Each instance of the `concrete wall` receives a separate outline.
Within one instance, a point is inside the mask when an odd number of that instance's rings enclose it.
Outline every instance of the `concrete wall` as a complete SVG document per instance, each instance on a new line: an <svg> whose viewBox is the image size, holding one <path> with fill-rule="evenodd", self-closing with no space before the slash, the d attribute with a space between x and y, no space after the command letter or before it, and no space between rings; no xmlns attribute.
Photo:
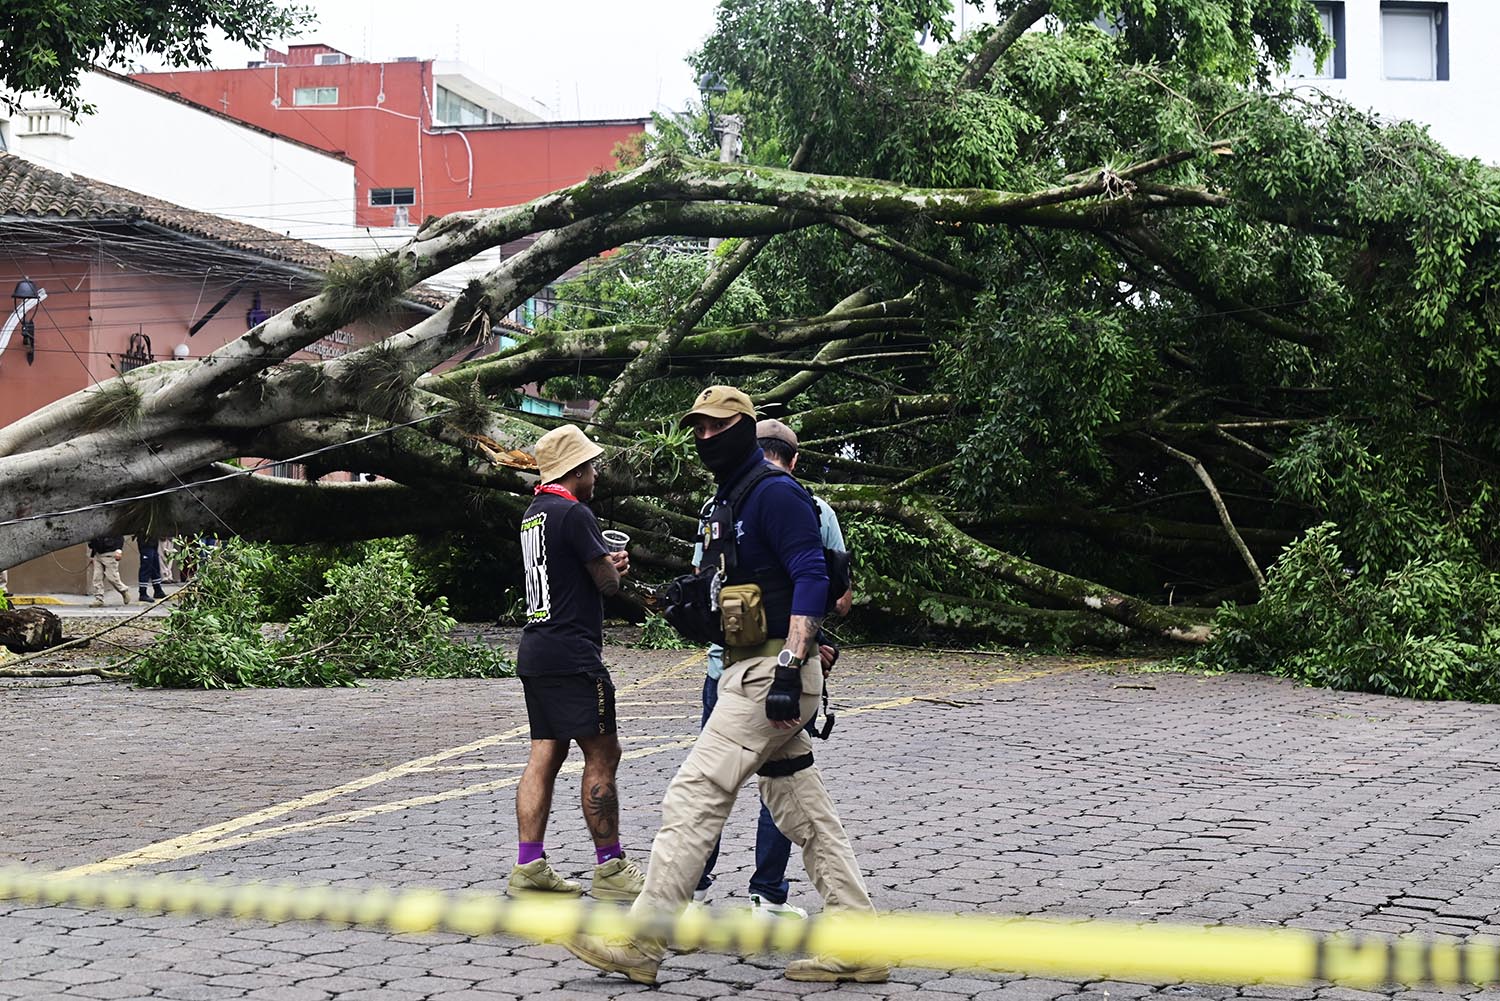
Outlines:
<svg viewBox="0 0 1500 1001"><path fill-rule="evenodd" d="M434 126L431 103L437 82L431 61L306 66L265 66L245 69L140 73L133 78L207 107L222 107L228 114L283 135L349 156L357 162L356 222L359 227L393 228L402 214L410 224L452 212L520 203L615 167L614 145L643 130L645 121L561 122L445 129ZM376 188L411 188L414 204L399 207L371 205L370 190ZM293 95L300 88L337 88L337 105L296 106ZM368 243L361 232L338 249L361 254ZM441 63L448 86L458 86L451 67Z"/></svg>
<svg viewBox="0 0 1500 1001"><path fill-rule="evenodd" d="M1441 8L1446 20L1449 80L1386 80L1382 44L1381 0L1347 0L1343 3L1345 79L1285 79L1286 86L1312 86L1364 109L1373 109L1388 121L1410 120L1429 125L1433 136L1457 154L1500 164L1500 131L1493 128L1492 103L1500 83L1500 64L1489 47L1500 40L1500 4L1492 0L1457 0L1425 6Z"/></svg>
<svg viewBox="0 0 1500 1001"><path fill-rule="evenodd" d="M206 211L305 240L348 229L354 222L355 170L353 162L256 130L117 76L91 71L82 77L81 97L96 106L96 113L62 127L67 135L26 135L25 112L12 115L5 131L12 152L52 169L79 174L201 211ZM34 100L24 101L26 107L41 106Z"/></svg>

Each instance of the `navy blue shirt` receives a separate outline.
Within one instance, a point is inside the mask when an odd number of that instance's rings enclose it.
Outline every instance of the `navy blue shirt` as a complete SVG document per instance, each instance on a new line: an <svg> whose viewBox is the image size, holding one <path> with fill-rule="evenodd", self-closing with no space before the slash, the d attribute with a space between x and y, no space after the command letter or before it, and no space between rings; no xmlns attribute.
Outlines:
<svg viewBox="0 0 1500 1001"><path fill-rule="evenodd" d="M753 489L735 514L738 565L753 576L759 571L781 568L791 577L793 584L791 615L820 618L827 612L829 585L816 509L808 492L789 475L768 477ZM765 463L764 451L756 447L752 457L728 480L731 485L757 464ZM778 634L777 623L768 623L772 635Z"/></svg>

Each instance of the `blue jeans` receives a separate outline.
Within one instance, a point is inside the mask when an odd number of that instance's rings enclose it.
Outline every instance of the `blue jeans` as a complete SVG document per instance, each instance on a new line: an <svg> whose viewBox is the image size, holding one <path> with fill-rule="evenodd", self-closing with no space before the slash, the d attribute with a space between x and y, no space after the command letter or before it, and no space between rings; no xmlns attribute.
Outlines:
<svg viewBox="0 0 1500 1001"><path fill-rule="evenodd" d="M756 868L749 885L749 892L770 903L785 904L788 898L789 888L786 872L793 843L776 827L769 810L762 801L758 819L755 850ZM717 678L705 677L702 698L703 709L700 727L706 723L717 702ZM719 855L720 843L716 842L697 887L700 891L708 889L714 882L713 872ZM808 728L812 732L815 721L809 721Z"/></svg>

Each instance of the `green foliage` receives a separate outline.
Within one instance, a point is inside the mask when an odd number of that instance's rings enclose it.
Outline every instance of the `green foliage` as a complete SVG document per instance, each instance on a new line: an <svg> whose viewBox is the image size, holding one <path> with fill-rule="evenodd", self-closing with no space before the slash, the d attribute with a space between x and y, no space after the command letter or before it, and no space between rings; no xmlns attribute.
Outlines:
<svg viewBox="0 0 1500 1001"><path fill-rule="evenodd" d="M446 601L439 597L428 606L417 598L418 577L397 545L377 546L358 564L334 566L327 574L328 593L310 604L305 612L288 624L286 635L278 645L278 658L291 678L305 679L300 684L352 684L359 678L444 677L490 677L511 674L510 666L496 649L482 644L457 644L447 638L457 622L447 615Z"/></svg>
<svg viewBox="0 0 1500 1001"><path fill-rule="evenodd" d="M324 592L288 623L284 636L273 638L261 627L266 610L258 583L276 572L277 556L258 546L230 541L202 555L194 582L170 614L160 639L133 663L132 674L138 684L162 687L221 688L353 685L366 678L441 677L497 677L514 671L498 650L481 643L463 644L447 638L456 624L441 598L427 605L418 598L419 580L398 543L370 543L360 561L335 563L325 573Z"/></svg>
<svg viewBox="0 0 1500 1001"><path fill-rule="evenodd" d="M694 649L696 645L685 639L663 617L649 612L642 627L640 636L635 646L642 649L661 650L681 650Z"/></svg>
<svg viewBox="0 0 1500 1001"><path fill-rule="evenodd" d="M1212 668L1269 672L1328 687L1413 698L1500 701L1500 575L1469 558L1418 557L1391 571L1356 570L1345 557L1336 527L1327 522L1312 529L1285 552L1268 576L1268 585L1260 603L1245 608L1223 607L1215 620L1216 640L1196 656L1197 664Z"/></svg>
<svg viewBox="0 0 1500 1001"><path fill-rule="evenodd" d="M194 582L177 596L159 639L134 661L131 670L135 683L152 687L197 688L265 687L278 685L274 648L261 632L264 610L254 581L265 572L269 557L261 548L231 540L218 547L190 546L183 553L184 562L195 567Z"/></svg>
<svg viewBox="0 0 1500 1001"><path fill-rule="evenodd" d="M976 580L971 570L959 560L956 554L934 539L917 534L897 522L881 517L845 511L839 515L840 526L850 553L854 554L854 590L858 595L862 575L885 577L903 584L941 593L973 595L981 600L1004 601L1011 599L1011 588L997 581Z"/></svg>
<svg viewBox="0 0 1500 1001"><path fill-rule="evenodd" d="M675 482L691 469L696 457L693 430L688 427L678 427L675 421L669 420L663 422L658 430L639 432L630 446L618 454L636 474L666 482Z"/></svg>
<svg viewBox="0 0 1500 1001"><path fill-rule="evenodd" d="M610 324L666 324L696 292L707 274L711 262L703 253L644 248L625 252L571 280L558 284L556 291L558 307L537 325L539 330L570 330ZM758 288L742 278L735 281L703 318L701 325L711 327L768 319L769 312Z"/></svg>
<svg viewBox="0 0 1500 1001"><path fill-rule="evenodd" d="M519 574L521 559L515 530L507 528L488 532L479 530L451 533L429 538L412 538L405 540L407 554L421 581L419 594L424 601L444 597L454 615L464 622L499 621L523 624L524 590Z"/></svg>
<svg viewBox="0 0 1500 1001"><path fill-rule="evenodd" d="M286 623L297 617L312 603L325 594L328 574L332 569L362 562L373 543L311 543L292 545L268 545L257 548L264 558L258 563L248 585L259 593L264 621Z"/></svg>
<svg viewBox="0 0 1500 1001"><path fill-rule="evenodd" d="M212 65L211 45L218 34L252 48L297 35L312 18L311 9L284 5L271 0L175 0L171 3L141 3L136 0L89 0L83 3L60 0L33 0L27 3L7 5L0 19L0 47L7 55L0 67L0 89L9 94L40 92L71 114L89 110L77 94L79 76L97 64L120 66L139 54L157 55L175 67Z"/></svg>

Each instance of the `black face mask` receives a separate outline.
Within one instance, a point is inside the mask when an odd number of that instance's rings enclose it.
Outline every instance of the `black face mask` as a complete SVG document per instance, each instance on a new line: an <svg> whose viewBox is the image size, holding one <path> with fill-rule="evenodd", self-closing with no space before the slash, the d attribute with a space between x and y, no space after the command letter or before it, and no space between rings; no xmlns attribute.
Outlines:
<svg viewBox="0 0 1500 1001"><path fill-rule="evenodd" d="M755 421L742 416L737 422L717 435L710 438L696 440L696 449L701 460L720 483L745 463L756 446Z"/></svg>

